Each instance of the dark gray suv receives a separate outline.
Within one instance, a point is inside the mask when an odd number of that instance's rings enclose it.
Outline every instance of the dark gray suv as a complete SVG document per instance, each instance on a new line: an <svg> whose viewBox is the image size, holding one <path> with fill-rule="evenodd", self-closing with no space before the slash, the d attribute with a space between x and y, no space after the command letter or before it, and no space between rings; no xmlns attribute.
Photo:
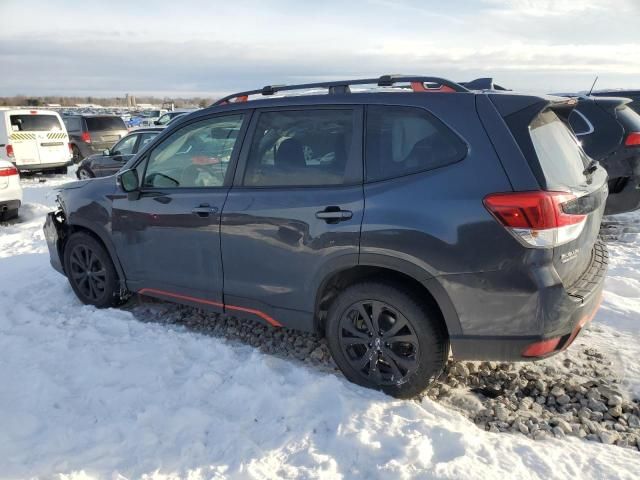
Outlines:
<svg viewBox="0 0 640 480"><path fill-rule="evenodd" d="M105 150L110 148L123 137L128 134L128 129L124 121L121 117L113 115L91 114L66 116L63 119L67 129L74 163L77 163L86 157L94 154L101 153Z"/></svg>
<svg viewBox="0 0 640 480"><path fill-rule="evenodd" d="M53 266L67 277L80 301L100 307L116 306L132 292L254 319L272 326L314 331L326 335L336 363L351 381L401 397L412 397L426 388L441 372L451 348L458 359L524 360L542 358L567 348L599 308L608 253L597 237L607 195L606 172L586 156L564 122L576 102L565 98L473 91L441 78L386 76L374 79L272 87L233 95L170 126L124 166L117 176L69 184L59 193L59 209L49 214L44 228ZM289 91L315 89L312 95L285 96Z"/></svg>

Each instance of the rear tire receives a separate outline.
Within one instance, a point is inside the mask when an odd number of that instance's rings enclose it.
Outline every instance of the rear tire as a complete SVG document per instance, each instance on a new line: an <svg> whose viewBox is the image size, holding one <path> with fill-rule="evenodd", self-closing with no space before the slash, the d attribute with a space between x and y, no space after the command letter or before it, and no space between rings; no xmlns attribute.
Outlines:
<svg viewBox="0 0 640 480"><path fill-rule="evenodd" d="M0 213L0 220L5 221L11 220L17 218L18 216L19 209L10 209L12 210L7 210L4 212Z"/></svg>
<svg viewBox="0 0 640 480"><path fill-rule="evenodd" d="M449 353L449 340L439 312L433 307L402 289L396 284L388 282L364 282L347 287L334 301L329 309L326 324L326 336L334 361L349 380L362 386L379 390L398 398L413 398L426 389L443 372Z"/></svg>
<svg viewBox="0 0 640 480"><path fill-rule="evenodd" d="M71 235L64 248L64 268L70 284L76 295L83 303L101 308L116 306L120 303L119 292L119 280L111 258L104 246L92 236L84 232L76 232Z"/></svg>
<svg viewBox="0 0 640 480"><path fill-rule="evenodd" d="M76 145L72 145L72 161L76 164L83 160L83 157L79 149Z"/></svg>

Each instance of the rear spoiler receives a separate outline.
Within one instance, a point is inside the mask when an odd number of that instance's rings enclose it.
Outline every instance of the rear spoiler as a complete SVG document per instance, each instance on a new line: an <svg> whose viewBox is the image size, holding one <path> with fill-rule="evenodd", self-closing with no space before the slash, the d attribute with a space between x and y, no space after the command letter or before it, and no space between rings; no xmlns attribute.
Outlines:
<svg viewBox="0 0 640 480"><path fill-rule="evenodd" d="M577 98L558 97L551 95L520 95L512 93L505 95L498 93L488 93L489 98L500 114L505 118L526 108L531 108L535 105L539 106L536 110L541 111L546 108L551 108L559 114L568 115L571 110L579 103Z"/></svg>
<svg viewBox="0 0 640 480"><path fill-rule="evenodd" d="M493 78L489 77L482 77L484 78L479 78L466 82L457 82L461 85L465 87L470 90L483 90L506 91L510 91L510 90L494 83Z"/></svg>

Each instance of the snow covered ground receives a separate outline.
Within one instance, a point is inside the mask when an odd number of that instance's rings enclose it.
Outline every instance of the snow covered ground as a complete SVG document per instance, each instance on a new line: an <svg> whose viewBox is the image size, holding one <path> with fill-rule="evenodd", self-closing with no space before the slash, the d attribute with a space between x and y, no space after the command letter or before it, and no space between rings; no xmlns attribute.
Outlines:
<svg viewBox="0 0 640 480"><path fill-rule="evenodd" d="M483 432L456 411L429 400L401 401L355 386L337 374L264 354L249 346L198 334L181 327L142 322L124 310L98 310L79 304L64 278L50 268L41 226L55 199L55 186L71 178L51 177L43 184L24 179L25 201L20 220L0 227L0 478L122 479L155 478L401 478L639 478L640 452L571 438L535 442L520 435ZM626 215L620 240L610 245L611 265L603 306L583 340L609 355L624 381L623 386L629 396L640 396L640 234L640 215Z"/></svg>

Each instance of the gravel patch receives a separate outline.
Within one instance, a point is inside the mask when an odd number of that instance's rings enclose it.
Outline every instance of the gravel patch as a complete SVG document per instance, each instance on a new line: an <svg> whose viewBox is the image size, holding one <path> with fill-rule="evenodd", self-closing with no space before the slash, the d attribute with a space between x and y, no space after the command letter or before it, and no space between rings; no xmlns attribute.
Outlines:
<svg viewBox="0 0 640 480"><path fill-rule="evenodd" d="M507 432L524 435L533 439L573 437L640 450L640 399L629 399L620 388L620 382L612 368L612 363L601 352L576 342L568 352L548 360L532 363L468 362L450 361L438 381L426 393L427 397L454 408L469 418L481 429L493 432ZM283 328L275 329L255 322L146 298L134 297L126 307L141 321L180 325L192 331L250 345L265 353L310 364L327 371L337 371L325 340L313 334Z"/></svg>

